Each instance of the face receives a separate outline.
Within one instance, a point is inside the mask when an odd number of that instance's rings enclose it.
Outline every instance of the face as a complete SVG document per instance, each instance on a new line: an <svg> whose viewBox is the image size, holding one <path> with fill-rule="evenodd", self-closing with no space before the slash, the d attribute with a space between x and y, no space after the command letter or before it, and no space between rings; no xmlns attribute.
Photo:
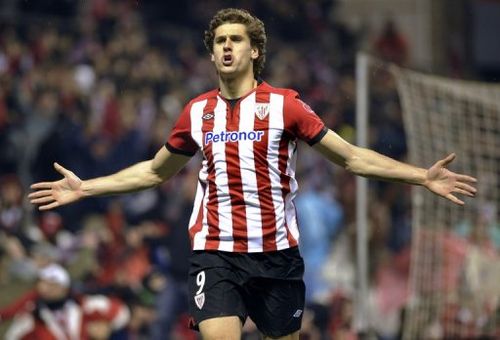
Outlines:
<svg viewBox="0 0 500 340"><path fill-rule="evenodd" d="M246 28L243 24L231 23L220 25L216 28L213 46L212 61L215 65L221 77L235 77L247 75L253 76L253 61L259 56L257 48L253 48L247 33Z"/></svg>
<svg viewBox="0 0 500 340"><path fill-rule="evenodd" d="M68 293L69 289L66 287L59 284L44 280L39 280L37 283L37 290L41 298L47 301L56 301L61 299L65 297Z"/></svg>

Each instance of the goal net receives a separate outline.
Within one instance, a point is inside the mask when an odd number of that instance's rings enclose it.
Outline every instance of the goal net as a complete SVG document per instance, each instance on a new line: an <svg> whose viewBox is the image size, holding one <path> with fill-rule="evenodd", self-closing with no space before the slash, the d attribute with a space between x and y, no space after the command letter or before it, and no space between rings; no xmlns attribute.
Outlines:
<svg viewBox="0 0 500 340"><path fill-rule="evenodd" d="M442 78L394 67L392 71L395 77L402 107L409 152L409 162L427 167L452 152L458 155L450 167L453 171L470 174L477 178L478 194L473 200L465 198L466 206L458 206L434 195L422 188L413 189L412 220L412 248L410 280L409 284L410 296L405 312L403 339L443 339L500 338L500 217L500 86L490 84Z"/></svg>

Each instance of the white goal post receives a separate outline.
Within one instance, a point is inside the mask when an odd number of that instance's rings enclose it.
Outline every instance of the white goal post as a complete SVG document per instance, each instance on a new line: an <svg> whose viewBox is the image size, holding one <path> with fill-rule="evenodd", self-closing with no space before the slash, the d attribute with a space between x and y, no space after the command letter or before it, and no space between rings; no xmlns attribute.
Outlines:
<svg viewBox="0 0 500 340"><path fill-rule="evenodd" d="M452 170L473 175L478 178L478 193L475 199L466 199L466 206L459 207L420 188L413 188L412 193L412 249L409 285L410 297L406 307L403 334L404 339L490 337L500 336L500 216L500 85L451 79L417 72L383 63L365 54L358 54L356 67L357 93L357 117L356 131L358 145L367 147L368 129L370 76L375 65L394 75L402 108L410 162L426 168L453 151L458 156L451 166ZM368 188L365 179L357 179L357 293L355 326L358 331L366 331L370 327L367 314L368 274L368 242L367 238L368 212Z"/></svg>

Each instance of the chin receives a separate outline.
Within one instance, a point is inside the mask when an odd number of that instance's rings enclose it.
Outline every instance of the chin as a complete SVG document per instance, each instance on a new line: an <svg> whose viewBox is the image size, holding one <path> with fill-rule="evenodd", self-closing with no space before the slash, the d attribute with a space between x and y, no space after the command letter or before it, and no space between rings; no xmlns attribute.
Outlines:
<svg viewBox="0 0 500 340"><path fill-rule="evenodd" d="M226 79L231 79L237 77L240 73L235 70L219 70L219 76Z"/></svg>

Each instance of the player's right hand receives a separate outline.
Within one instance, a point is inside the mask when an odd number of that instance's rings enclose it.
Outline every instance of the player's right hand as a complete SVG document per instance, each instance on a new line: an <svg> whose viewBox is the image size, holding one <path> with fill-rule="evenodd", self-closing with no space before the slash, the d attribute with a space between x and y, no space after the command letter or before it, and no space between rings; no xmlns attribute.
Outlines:
<svg viewBox="0 0 500 340"><path fill-rule="evenodd" d="M31 185L31 187L34 191L28 195L31 203L34 204L39 205L39 210L48 210L77 201L83 197L82 186L82 180L71 171L63 167L57 163L54 163L54 167L64 178L60 180L51 182L39 182Z"/></svg>

